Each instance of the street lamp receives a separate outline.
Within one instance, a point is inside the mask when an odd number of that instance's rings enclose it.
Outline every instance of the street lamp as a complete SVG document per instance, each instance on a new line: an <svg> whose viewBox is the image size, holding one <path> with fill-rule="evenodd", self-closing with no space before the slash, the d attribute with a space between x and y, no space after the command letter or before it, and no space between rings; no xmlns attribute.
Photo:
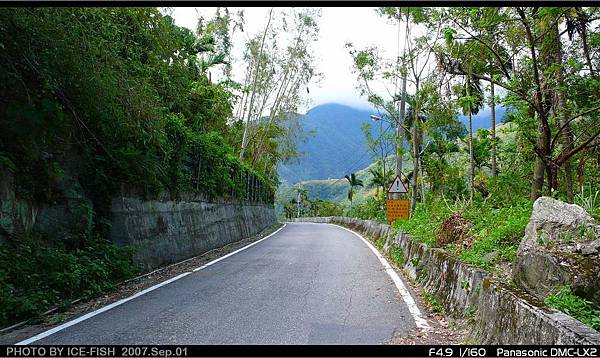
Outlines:
<svg viewBox="0 0 600 358"><path fill-rule="evenodd" d="M402 143L401 139L403 134L402 127L402 122L392 122L383 118L383 117L371 114L370 116L371 120L375 121L379 121L380 123L384 121L388 123L393 126L395 125L397 130L396 143L396 176L403 176L401 169L402 165L401 148L401 143Z"/></svg>

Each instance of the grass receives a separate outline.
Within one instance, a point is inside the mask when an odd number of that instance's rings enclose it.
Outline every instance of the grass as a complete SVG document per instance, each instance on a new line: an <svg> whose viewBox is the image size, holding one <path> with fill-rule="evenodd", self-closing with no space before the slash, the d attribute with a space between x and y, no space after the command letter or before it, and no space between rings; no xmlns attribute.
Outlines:
<svg viewBox="0 0 600 358"><path fill-rule="evenodd" d="M426 206L421 204L418 204L413 214L409 220L397 220L393 226L401 231L409 233L417 240L426 244L429 246L433 246L436 241L436 233L442 222L452 212L446 208L438 200Z"/></svg>
<svg viewBox="0 0 600 358"><path fill-rule="evenodd" d="M574 294L569 286L564 286L554 293L546 297L545 302L548 306L552 307L576 319L595 330L600 331L600 309L595 308L592 303Z"/></svg>
<svg viewBox="0 0 600 358"><path fill-rule="evenodd" d="M371 238L371 240L380 252L381 251L382 251L385 244L386 238L382 236L377 239Z"/></svg>
<svg viewBox="0 0 600 358"><path fill-rule="evenodd" d="M455 204L448 204L438 199L430 202L426 205L418 205L410 220L396 222L393 226L410 234L417 240L433 247L437 240L438 231L445 218L458 211L474 225L468 230L472 241L468 247L462 247L458 243L445 245L446 249L466 263L481 268L491 270L498 262L513 262L518 246L530 217L532 208L532 202L526 199L516 200L512 205L496 208L482 200L477 200L472 203L459 202Z"/></svg>
<svg viewBox="0 0 600 358"><path fill-rule="evenodd" d="M432 293L426 290L423 290L423 298L425 303L432 311L432 312L443 315L444 313L444 309L443 305L436 296Z"/></svg>
<svg viewBox="0 0 600 358"><path fill-rule="evenodd" d="M400 267L404 266L405 259L403 250L395 246L391 246L390 250L388 256L389 254L390 259Z"/></svg>
<svg viewBox="0 0 600 358"><path fill-rule="evenodd" d="M511 206L495 209L485 205L475 205L465 212L465 216L474 224L470 231L471 234L474 238L472 245L467 249L460 252L459 256L463 262L485 269L490 269L498 262L510 262L514 261L518 247L520 241L524 235L524 231L531 215L532 205L530 201L524 200Z"/></svg>
<svg viewBox="0 0 600 358"><path fill-rule="evenodd" d="M96 297L113 289L117 283L134 276L139 272L139 267L132 262L133 248L117 246L100 238L86 243L85 248L69 248L59 244L42 243L38 240L23 238L14 242L0 244L0 261L4 263L0 269L0 328L22 320L29 319L40 320L43 312L57 305L65 309L73 299Z"/></svg>

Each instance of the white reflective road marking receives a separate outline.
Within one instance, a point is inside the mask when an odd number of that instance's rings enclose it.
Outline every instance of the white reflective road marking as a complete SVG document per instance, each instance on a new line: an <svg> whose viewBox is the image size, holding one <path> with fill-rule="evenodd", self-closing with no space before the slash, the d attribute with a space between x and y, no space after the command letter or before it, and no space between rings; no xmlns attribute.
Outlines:
<svg viewBox="0 0 600 358"><path fill-rule="evenodd" d="M371 250L376 256L384 267L389 276L391 277L396 287L400 293L414 319L417 326L418 327L425 330L431 330L431 328L424 318L415 301L396 272L387 261L371 243L362 236L352 230L336 224L329 224L339 227L352 233L361 239Z"/></svg>
<svg viewBox="0 0 600 358"><path fill-rule="evenodd" d="M210 262L189 272L186 272L150 287L131 296L120 300L96 310L70 321L34 336L17 343L15 345L26 345L44 338L95 316L127 302L141 296L158 288L166 285L190 274L198 271L248 248L253 246L266 239L274 235L285 227L287 225L285 224L277 230L263 238L226 255Z"/></svg>

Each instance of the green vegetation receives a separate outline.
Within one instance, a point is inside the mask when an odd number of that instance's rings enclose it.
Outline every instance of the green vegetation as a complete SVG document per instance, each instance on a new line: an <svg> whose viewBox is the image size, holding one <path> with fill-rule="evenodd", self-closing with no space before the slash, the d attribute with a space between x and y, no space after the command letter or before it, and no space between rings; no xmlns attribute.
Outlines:
<svg viewBox="0 0 600 358"><path fill-rule="evenodd" d="M351 173L350 175L346 175L345 178L350 186L350 187L347 194L348 200L350 201L350 205L351 209L352 207L353 196L355 191L355 187L359 187L357 186L363 187L364 185L362 180L357 177L355 173Z"/></svg>
<svg viewBox="0 0 600 358"><path fill-rule="evenodd" d="M0 93L6 100L0 122L0 152L16 180L19 197L40 202L53 199L55 182L67 173L66 162L78 153L77 162L82 164L76 175L84 189L93 195L97 202L114 194L122 183L140 188L149 194L167 190L175 197L179 194L199 191L211 197L246 191L246 176L254 176L268 188L273 185L238 160L232 148L227 145L236 142L236 129L226 124L232 113L232 90L224 83L212 84L207 75L209 67L218 63L215 59L210 63L196 61L196 56L225 56L224 49L218 48L215 34L206 29L197 35L173 24L173 20L152 8L134 9L66 8L0 9L0 27L8 32L1 56L3 66ZM226 20L218 16L215 21Z"/></svg>
<svg viewBox="0 0 600 358"><path fill-rule="evenodd" d="M545 303L550 306L571 316L594 329L600 332L600 309L596 307L590 302L572 293L571 288L567 286L564 286L554 293L546 297Z"/></svg>
<svg viewBox="0 0 600 358"><path fill-rule="evenodd" d="M318 11L308 9L289 12L271 10L272 20L262 34L247 35L246 52L239 65L247 70L246 83L238 83L231 76L231 37L237 29L245 27L242 14L232 14L220 7L211 19L200 18L194 32L176 25L166 9L148 8L58 8L0 8L0 179L14 184L15 207L25 208L8 228L0 227L0 325L37 315L51 307L78 297L91 297L106 291L136 272L132 248L118 247L108 241L111 200L124 190L146 199L167 192L173 200L198 193L209 199L221 198L273 204L277 181L276 168L278 163L295 155L294 113L303 99L302 92L313 76L311 43L316 39ZM59 204L74 196L90 204L82 218L86 228L80 228L78 222L71 223L54 234L43 234L35 229L37 209ZM295 46L278 46L274 34L282 31L292 35ZM243 98L247 106L240 105Z"/></svg>
<svg viewBox="0 0 600 358"><path fill-rule="evenodd" d="M486 269L492 269L497 262L512 262L530 216L533 204L525 198L510 205L496 208L488 202L477 200L471 203L467 201L450 204L440 199L433 199L426 204L419 204L410 220L398 220L394 223L394 227L410 234L418 240L430 246L438 246L443 230L443 222L454 214L459 213L469 224L462 238L445 242L441 245L465 262Z"/></svg>
<svg viewBox="0 0 600 358"><path fill-rule="evenodd" d="M101 238L82 235L76 243L55 241L40 246L42 238L34 236L21 238L10 245L0 245L0 260L3 264L0 271L0 327L22 319L40 319L42 313L58 304L63 309L68 307L70 302L78 298L85 299L97 296L112 290L117 284L133 276L141 269L131 261L134 251L129 247L116 246Z"/></svg>
<svg viewBox="0 0 600 358"><path fill-rule="evenodd" d="M388 255L394 263L395 263L400 267L404 266L405 260L404 253L401 249L391 245Z"/></svg>
<svg viewBox="0 0 600 358"><path fill-rule="evenodd" d="M364 202L349 209L347 213L349 216L365 220L375 220L381 222L386 222L385 203L385 196L382 194L376 197L368 197Z"/></svg>
<svg viewBox="0 0 600 358"><path fill-rule="evenodd" d="M313 217L338 216L343 216L343 207L339 204L334 202L317 199L310 202L310 207L306 216Z"/></svg>
<svg viewBox="0 0 600 358"><path fill-rule="evenodd" d="M357 82L365 98L388 118L400 137L398 142L407 141L413 166L402 170L410 183L411 219L406 221L398 220L393 225L430 246L442 247L466 263L495 272L513 261L531 213L533 201L543 195L582 205L592 215L598 216L599 169L598 152L600 136L600 81L596 48L590 45L598 42L598 8L565 7L539 8L504 7L491 9L382 7L377 10L381 16L395 25L398 32L404 31L408 43L402 49L398 46L396 58L387 58L374 46L359 48L350 43L346 46L353 59ZM486 106L490 106L490 121L474 132L475 114ZM377 217L377 207L364 205L364 209L348 213L356 217ZM501 126L497 126L496 105L506 108ZM467 128L458 119L460 113L469 120ZM405 89L407 80L413 85L408 94ZM384 86L388 91L374 91L375 86ZM570 314L581 314L571 309Z"/></svg>
<svg viewBox="0 0 600 358"><path fill-rule="evenodd" d="M444 307L443 305L437 297L432 293L426 290L423 290L423 298L426 305L435 313L439 314L444 315Z"/></svg>
<svg viewBox="0 0 600 358"><path fill-rule="evenodd" d="M426 191L455 199L467 192L472 202L477 191L487 198L486 182L500 173L509 174L517 188L527 187L527 195L533 200L542 195L557 197L572 202L578 189L591 182L591 194L598 190L597 159L599 138L600 82L597 57L598 29L595 23L598 18L598 8L567 7L532 8L506 7L496 9L474 8L424 8L382 7L377 10L380 15L405 33L406 46L397 48L398 55L393 58L385 57L380 49L374 46L358 48L350 42L346 45L352 58L359 88L366 99L391 122L392 130L398 129L398 143L405 141L410 145L413 169L400 168L410 180L411 208L414 212L417 202L426 202ZM485 105L490 108L489 130L474 131L474 114ZM510 124L512 138L508 140L495 130L499 121ZM456 119L459 111L468 118L468 130ZM505 116L496 122L496 105L506 109ZM414 85L408 92L404 90L407 80ZM384 86L388 91L374 91L377 86ZM459 163L455 161L456 154L463 155Z"/></svg>

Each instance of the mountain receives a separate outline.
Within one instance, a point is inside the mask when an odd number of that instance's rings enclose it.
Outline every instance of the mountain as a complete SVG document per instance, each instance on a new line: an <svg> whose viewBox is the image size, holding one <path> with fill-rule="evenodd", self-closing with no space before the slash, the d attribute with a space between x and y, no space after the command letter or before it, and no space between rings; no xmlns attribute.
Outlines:
<svg viewBox="0 0 600 358"><path fill-rule="evenodd" d="M375 137L378 133L379 126L370 119L370 114L376 114L374 110L360 109L338 103L329 103L317 106L309 110L300 120L303 131L310 134L306 141L298 143L299 157L287 163L280 164L278 170L280 178L286 185L292 185L300 181L313 180L326 180L332 178L342 178L348 174L369 166L372 161L372 154L367 145L361 127L363 123L373 123L372 130ZM478 114L473 116L473 129L490 128L490 108L485 106ZM507 109L497 105L496 110L497 125L501 123ZM468 128L468 117L461 114L457 119Z"/></svg>
<svg viewBox="0 0 600 358"><path fill-rule="evenodd" d="M342 177L337 179L313 180L308 180L297 183L293 186L279 186L276 198L276 209L280 214L283 210L283 205L288 202L296 196L296 187L301 187L307 191L309 200L319 199L337 202L347 206L349 202L347 199L347 194L349 187L347 180ZM364 182L365 187L357 187L354 196L354 204L360 204L375 194L376 189L370 185L372 176L368 169L375 169L376 165L372 163L361 169L355 170L356 176ZM462 166L465 176L468 169L468 151L465 143L459 141L461 149L460 153L454 153L447 158L455 166ZM501 123L496 126L497 137L503 142L514 142L515 138L514 127L513 123ZM412 160L407 152L404 158L404 173L406 174L412 170ZM393 156L387 157L388 168L393 169L395 160Z"/></svg>
<svg viewBox="0 0 600 358"><path fill-rule="evenodd" d="M375 111L356 108L340 104L330 103L317 106L308 111L301 119L301 124L304 132L310 134L307 140L298 144L299 157L287 163L281 164L278 169L280 179L290 185L302 180L337 178L342 177L351 172L368 166L371 162L371 153L368 148L361 127L364 123L373 123L369 116ZM373 126L374 134L379 126Z"/></svg>

